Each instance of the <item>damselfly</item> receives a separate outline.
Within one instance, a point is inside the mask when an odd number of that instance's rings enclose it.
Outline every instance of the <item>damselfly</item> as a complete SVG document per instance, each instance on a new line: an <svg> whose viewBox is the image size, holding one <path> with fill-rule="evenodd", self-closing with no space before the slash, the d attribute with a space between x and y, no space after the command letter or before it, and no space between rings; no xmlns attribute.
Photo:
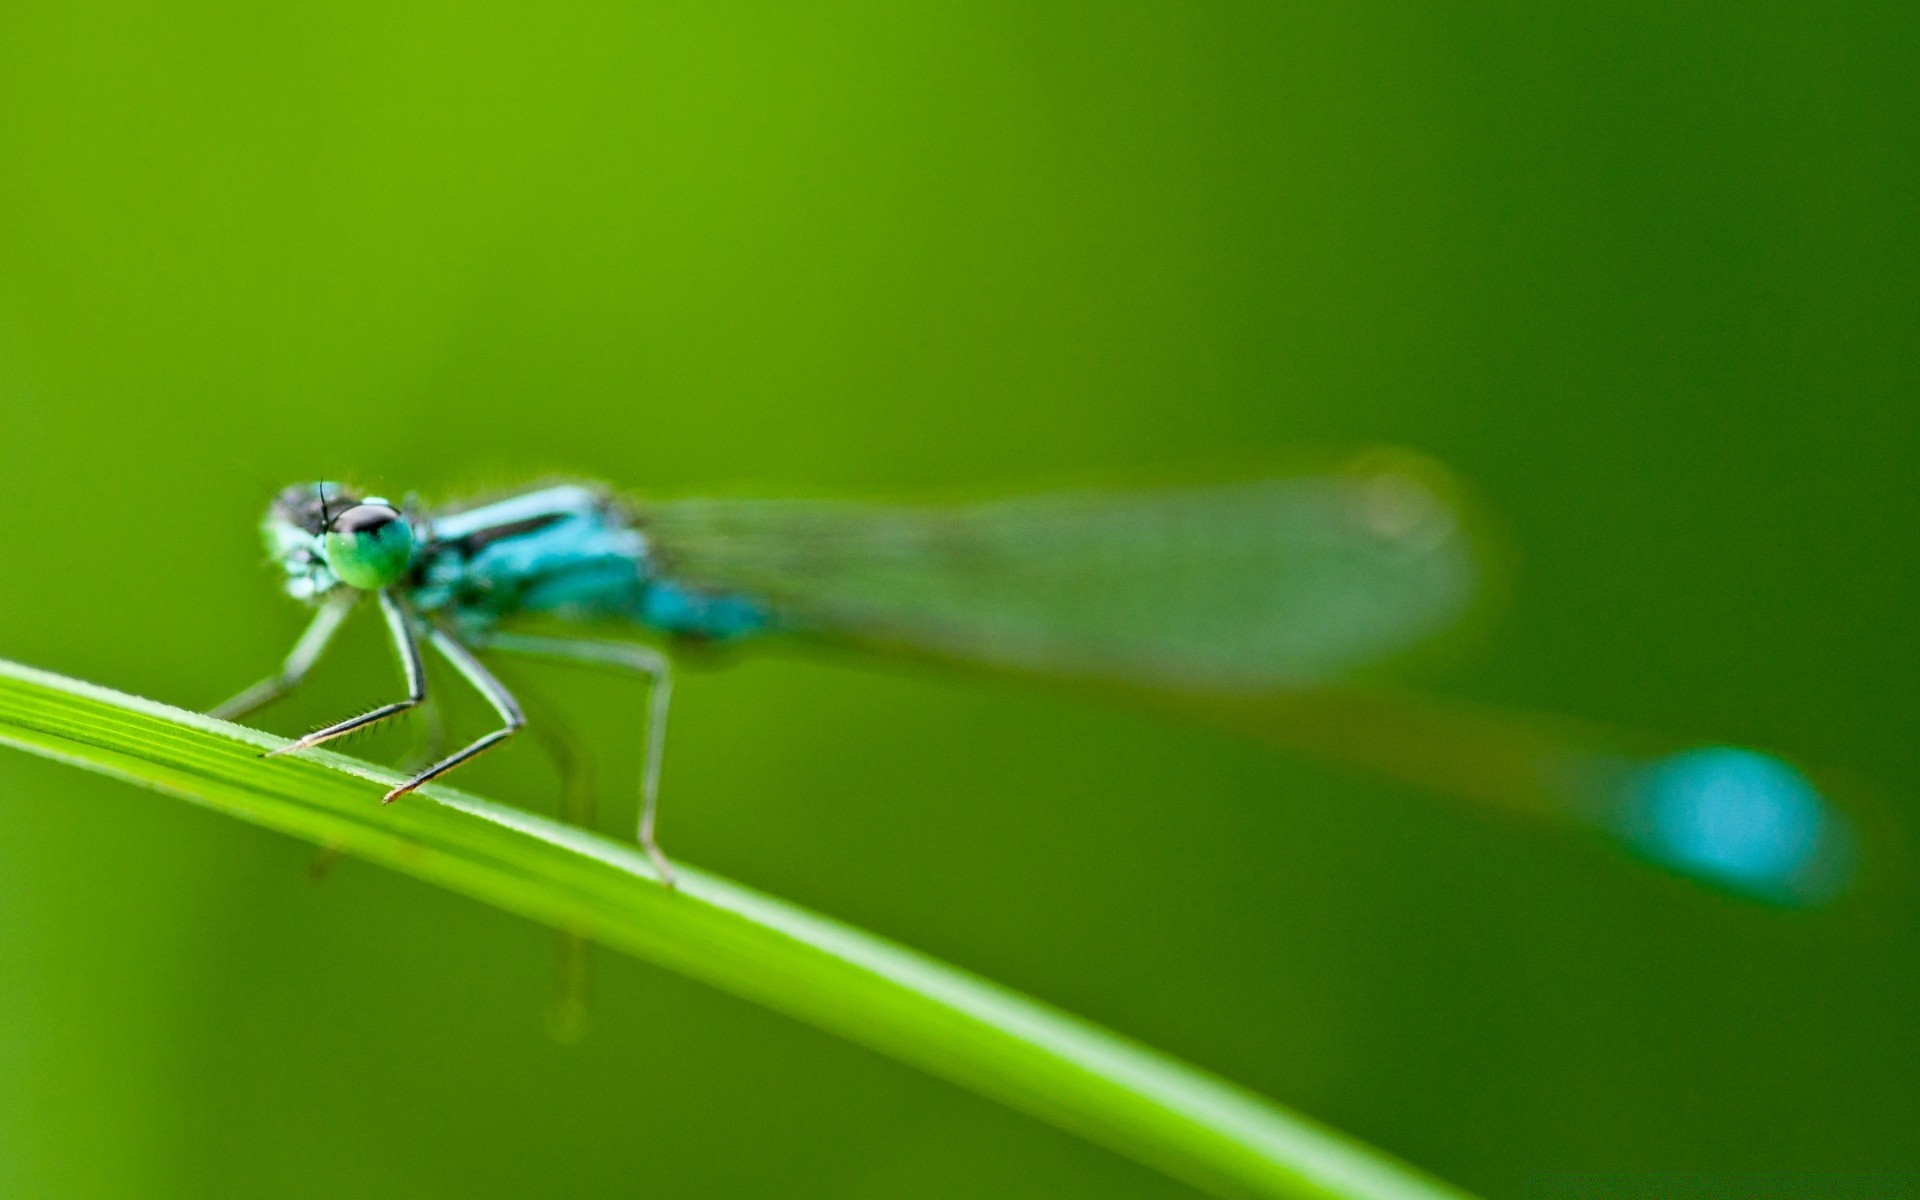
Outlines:
<svg viewBox="0 0 1920 1200"><path fill-rule="evenodd" d="M674 874L654 836L672 671L659 642L740 644L805 638L1114 686L1187 705L1271 718L1287 741L1352 761L1383 753L1387 771L1415 779L1432 770L1445 789L1512 806L1515 794L1610 833L1665 864L1777 900L1821 899L1852 843L1846 826L1785 763L1742 750L1704 759L1662 754L1638 760L1602 744L1553 748L1512 721L1404 708L1342 683L1444 634L1469 614L1482 590L1487 563L1442 473L1412 456L1374 454L1343 467L1231 484L1136 492L1073 491L946 506L907 507L832 501L710 499L645 502L574 482L446 509L394 502L332 482L294 485L275 498L262 527L289 594L319 610L276 673L213 711L233 719L282 697L305 677L358 602L370 595L382 613L406 678L407 696L305 735L276 753L309 748L407 711L426 699L423 639L477 689L499 716L500 727L413 775L383 797L389 803L507 739L526 724L520 705L480 658L504 653L598 665L636 674L648 684L637 837L669 886ZM647 635L651 642L605 636L555 637L526 631L528 617Z"/></svg>

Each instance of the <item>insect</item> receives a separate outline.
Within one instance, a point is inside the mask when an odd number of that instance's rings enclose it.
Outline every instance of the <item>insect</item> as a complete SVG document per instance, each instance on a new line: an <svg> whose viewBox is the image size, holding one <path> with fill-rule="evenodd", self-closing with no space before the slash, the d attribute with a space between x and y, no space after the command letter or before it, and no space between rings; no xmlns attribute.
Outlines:
<svg viewBox="0 0 1920 1200"><path fill-rule="evenodd" d="M1152 491L1080 491L925 507L810 500L628 500L605 488L571 482L445 509L394 503L330 482L293 485L274 499L261 528L290 595L318 609L277 673L213 710L231 720L284 696L306 676L355 606L370 595L383 615L406 678L407 696L305 735L274 754L312 747L417 707L427 696L421 641L445 658L493 707L502 725L389 790L389 803L508 739L527 724L521 706L481 660L502 653L596 665L635 675L647 685L637 838L669 887L675 875L655 836L673 661L660 645L736 645L802 639L1107 686L1314 754L1480 803L1595 829L1642 858L1752 897L1798 906L1834 897L1854 873L1861 831L1796 769L1771 755L1732 747L1687 746L1575 722L1398 695L1352 682L1458 626L1485 590L1489 558L1444 475L1423 459L1382 451L1334 468L1236 483ZM561 620L577 637L527 631L531 619Z"/></svg>
<svg viewBox="0 0 1920 1200"><path fill-rule="evenodd" d="M370 595L383 616L407 683L405 697L309 733L274 754L309 748L408 711L427 697L421 642L442 656L493 706L501 726L415 774L382 797L389 803L507 740L527 724L521 706L481 659L497 652L593 664L637 675L647 686L638 840L670 887L675 875L655 836L672 660L654 641L734 645L784 638L825 640L1003 669L1201 694L1310 690L1407 651L1452 627L1474 604L1482 567L1440 475L1420 459L1375 456L1336 469L1228 484L1141 492L1067 492L927 508L805 500L624 500L608 489L571 482L468 505L428 509L325 482L292 485L273 500L261 528L290 595L318 610L276 673L217 707L212 715L234 720L284 696L304 679L354 608ZM583 637L546 637L514 628L535 615L575 623Z"/></svg>

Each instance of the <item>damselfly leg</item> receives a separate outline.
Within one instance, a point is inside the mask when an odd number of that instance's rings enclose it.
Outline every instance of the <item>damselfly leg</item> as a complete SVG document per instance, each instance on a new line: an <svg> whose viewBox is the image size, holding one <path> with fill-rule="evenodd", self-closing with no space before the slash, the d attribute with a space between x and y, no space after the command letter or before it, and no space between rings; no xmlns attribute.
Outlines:
<svg viewBox="0 0 1920 1200"><path fill-rule="evenodd" d="M483 648L535 658L573 662L641 674L647 678L649 691L637 839L654 864L666 886L674 887L676 875L656 841L655 828L667 717L671 696L671 672L669 658L657 649L636 643L595 641L496 633L485 640Z"/></svg>
<svg viewBox="0 0 1920 1200"><path fill-rule="evenodd" d="M516 699L463 644L443 629L434 626L427 633L432 646L486 699L503 721L504 726L431 765L383 796L383 804L391 802L512 736L525 726L526 720ZM428 699L426 675L411 614L389 591L378 592L378 600L406 678L408 696L308 734L268 753L268 757L310 748L420 706ZM220 717L237 716L281 697L305 676L340 626L352 605L351 597L328 602L296 644L279 673L233 698L214 712Z"/></svg>
<svg viewBox="0 0 1920 1200"><path fill-rule="evenodd" d="M330 599L321 607L288 654L279 672L255 684L211 710L208 715L224 720L232 721L272 704L291 692L300 684L321 656L355 605L358 594L350 591L341 593Z"/></svg>
<svg viewBox="0 0 1920 1200"><path fill-rule="evenodd" d="M525 726L526 720L516 699L467 648L447 632L436 627L429 631L429 639L433 645L489 703L504 722L503 727L476 740L460 750L427 768L387 793L382 799L382 803L390 803L427 782L457 767L512 736Z"/></svg>
<svg viewBox="0 0 1920 1200"><path fill-rule="evenodd" d="M430 690L429 696L416 710L419 716L419 740L396 765L401 772L411 775L444 757L449 743L449 733L440 691Z"/></svg>
<svg viewBox="0 0 1920 1200"><path fill-rule="evenodd" d="M421 731L419 743L398 765L399 770L410 775L445 756L448 732L439 690L431 690L415 711L421 716ZM344 855L345 851L335 845L323 845L316 853L309 870L309 877L314 883L322 882Z"/></svg>
<svg viewBox="0 0 1920 1200"><path fill-rule="evenodd" d="M409 616L399 602L388 591L380 591L378 599L406 679L408 694L406 699L384 705L349 719L310 733L265 755L271 757L312 747L412 709L424 701L427 691L424 667Z"/></svg>

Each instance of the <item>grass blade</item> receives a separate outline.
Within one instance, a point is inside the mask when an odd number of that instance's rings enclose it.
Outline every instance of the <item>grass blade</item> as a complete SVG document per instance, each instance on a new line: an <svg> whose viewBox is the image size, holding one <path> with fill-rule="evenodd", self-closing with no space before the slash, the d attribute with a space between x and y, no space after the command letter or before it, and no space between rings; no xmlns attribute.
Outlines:
<svg viewBox="0 0 1920 1200"><path fill-rule="evenodd" d="M0 660L0 743L132 782L307 840L333 846L526 917L575 932L827 1030L994 1098L1218 1195L1403 1200L1461 1196L1386 1156L1228 1083L1027 998L869 934L692 868L684 868L679 892L661 889L640 850L536 815L433 785L390 807L376 801L398 776L325 751L269 760L259 756L282 739Z"/></svg>

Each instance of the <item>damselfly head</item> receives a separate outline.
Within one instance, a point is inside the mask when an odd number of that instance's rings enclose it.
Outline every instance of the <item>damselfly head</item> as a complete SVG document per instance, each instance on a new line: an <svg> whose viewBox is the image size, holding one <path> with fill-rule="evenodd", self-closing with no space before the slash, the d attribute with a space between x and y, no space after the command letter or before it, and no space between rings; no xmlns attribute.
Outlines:
<svg viewBox="0 0 1920 1200"><path fill-rule="evenodd" d="M396 508L382 498L370 497L332 517L322 541L324 554L335 575L346 585L363 590L377 590L393 584L404 575L413 557L414 539L410 525Z"/></svg>
<svg viewBox="0 0 1920 1200"><path fill-rule="evenodd" d="M365 590L378 590L399 581L411 564L416 543L410 523L394 505L380 497L360 497L336 482L320 482L290 486L277 496L262 527L271 552L289 574L288 590L298 598L313 599L339 585Z"/></svg>
<svg viewBox="0 0 1920 1200"><path fill-rule="evenodd" d="M341 513L361 502L356 493L340 483L328 481L293 485L283 489L274 499L266 518L267 524L281 526L308 537L323 536L334 515Z"/></svg>

